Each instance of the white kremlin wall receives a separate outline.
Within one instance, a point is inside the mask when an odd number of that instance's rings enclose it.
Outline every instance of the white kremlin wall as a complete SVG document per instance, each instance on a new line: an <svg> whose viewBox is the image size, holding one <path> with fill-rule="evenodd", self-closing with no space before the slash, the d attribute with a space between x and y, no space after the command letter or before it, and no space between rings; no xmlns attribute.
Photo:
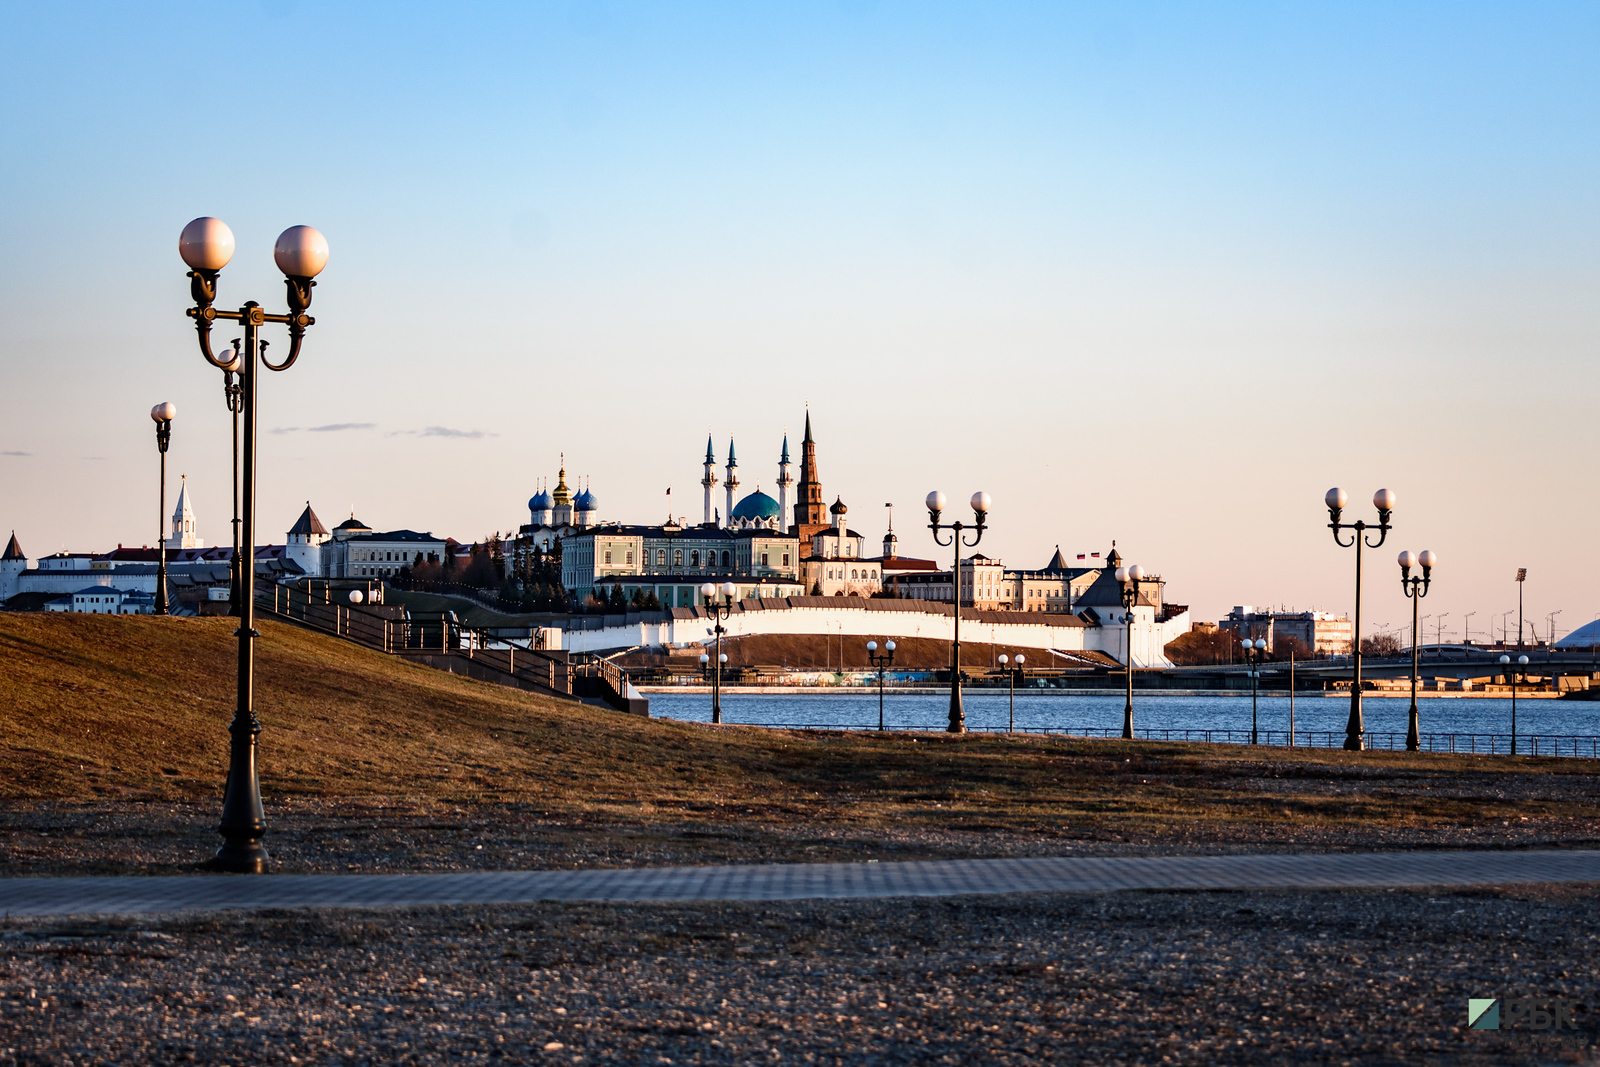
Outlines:
<svg viewBox="0 0 1600 1067"><path fill-rule="evenodd" d="M925 601L830 598L825 606L815 603L825 598L802 597L785 600L745 601L723 623L727 637L763 634L841 636L865 641L919 637L947 641L953 638L953 616L949 606ZM1061 614L965 610L962 617L962 641L1066 652L1097 651L1125 663L1127 628L1122 622L1104 625ZM547 647L560 647L572 652L613 652L626 649L704 646L711 644L713 620L700 609L679 609L656 616L604 616L605 626L561 631L558 646L554 630L546 628ZM1163 652L1165 645L1189 629L1188 613L1157 623L1153 607L1136 607L1133 640L1135 666L1147 668L1171 667Z"/></svg>

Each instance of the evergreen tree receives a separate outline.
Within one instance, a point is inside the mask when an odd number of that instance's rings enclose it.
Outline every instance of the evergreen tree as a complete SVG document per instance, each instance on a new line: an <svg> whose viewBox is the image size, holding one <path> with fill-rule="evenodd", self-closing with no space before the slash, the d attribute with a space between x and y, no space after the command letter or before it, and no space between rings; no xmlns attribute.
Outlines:
<svg viewBox="0 0 1600 1067"><path fill-rule="evenodd" d="M611 609L618 611L625 610L627 605L627 599L620 584L614 584L610 594L608 605Z"/></svg>

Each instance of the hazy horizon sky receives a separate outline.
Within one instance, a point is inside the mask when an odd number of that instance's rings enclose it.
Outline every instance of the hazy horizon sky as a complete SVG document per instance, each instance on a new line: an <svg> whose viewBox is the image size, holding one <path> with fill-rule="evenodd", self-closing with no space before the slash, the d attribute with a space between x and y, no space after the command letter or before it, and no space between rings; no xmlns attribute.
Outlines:
<svg viewBox="0 0 1600 1067"><path fill-rule="evenodd" d="M1237 603L1350 610L1354 562L1327 532L1322 493L1341 484L1364 517L1379 486L1398 492L1395 533L1367 559L1367 628L1410 621L1393 562L1400 548L1433 548L1443 559L1423 611L1482 632L1516 601L1515 568L1528 566L1527 618L1572 629L1600 615L1593 545L1597 505L1580 470L1600 446L1594 419L1600 232L1600 8L1592 4L718 4L340 5L282 1L187 8L117 4L1 5L0 362L8 402L0 429L0 537L14 529L30 556L155 542L154 402L176 402L168 505L187 472L207 543L228 541L228 429L219 376L196 353L177 232L199 214L223 218L239 241L217 303L284 306L271 243L290 224L317 225L331 245L300 364L262 382L259 541L278 541L308 499L329 526L347 516L472 540L526 522L526 500L566 453L569 476L590 478L606 519L653 523L672 510L698 519L703 443L737 438L744 490L771 489L785 427L795 456L809 400L825 492L850 504L852 524L876 546L892 501L903 554L937 558L919 503L929 489L995 497L985 552L1018 567L1111 546L1167 577L1169 596L1211 620Z"/></svg>

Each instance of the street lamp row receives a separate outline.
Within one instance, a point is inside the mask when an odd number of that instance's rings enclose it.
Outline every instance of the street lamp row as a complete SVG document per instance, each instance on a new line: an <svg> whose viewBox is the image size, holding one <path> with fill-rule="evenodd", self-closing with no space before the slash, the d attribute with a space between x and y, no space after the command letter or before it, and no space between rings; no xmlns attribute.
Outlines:
<svg viewBox="0 0 1600 1067"><path fill-rule="evenodd" d="M723 622L731 614L738 587L730 581L719 585L713 582L706 582L700 588L707 611L713 619L716 656L714 672L712 676L712 724L721 724L720 685L722 671L728 657L721 651L722 637L726 631ZM701 662L703 667L709 663L709 657L702 653Z"/></svg>
<svg viewBox="0 0 1600 1067"><path fill-rule="evenodd" d="M310 226L293 226L281 233L274 246L274 260L284 275L289 314L267 314L256 301L247 301L235 312L215 308L220 271L231 262L236 247L232 231L218 219L202 216L185 225L179 239L179 253L187 265L193 304L185 313L194 320L200 352L208 363L224 372L229 408L243 415L243 457L234 474L243 481L241 530L235 550L238 630L238 648L235 715L230 726L230 759L220 831L224 841L213 864L223 871L260 873L270 859L261 841L266 831L256 766L257 740L261 729L253 704L254 620L255 493L258 413L258 364L274 371L287 370L298 358L306 329L316 321L307 314L316 278L328 262L328 245L320 232ZM258 339L258 328L267 323L287 325L291 344L286 358L277 364L266 360L266 341ZM210 332L216 320L237 321L243 328L243 340L221 358L212 352Z"/></svg>
<svg viewBox="0 0 1600 1067"><path fill-rule="evenodd" d="M1136 564L1117 568L1114 576L1119 585L1121 603L1125 612L1124 619L1126 626L1126 684L1124 717L1122 737L1130 740L1134 738L1132 694L1133 690L1134 656L1132 647L1135 616L1134 610L1137 604L1142 582L1146 581L1143 568Z"/></svg>
<svg viewBox="0 0 1600 1067"><path fill-rule="evenodd" d="M170 442L172 424L177 412L176 405L170 402L164 402L151 407L150 416L155 424L156 440L160 456L158 534L158 573L152 613L159 615L168 615L169 609L166 558L166 545L165 474L166 456Z"/></svg>
<svg viewBox="0 0 1600 1067"><path fill-rule="evenodd" d="M1354 547L1356 560L1355 609L1352 646L1353 652L1353 675L1351 704L1344 745L1345 750L1360 751L1364 746L1364 721L1362 708L1360 628L1361 614L1361 564L1363 547L1377 548L1382 545L1391 527L1389 521L1396 504L1396 494L1391 490L1380 488L1371 499L1378 512L1378 522L1375 526L1362 519L1352 523L1344 523L1341 517L1349 496L1342 488L1334 487L1325 494L1325 503L1329 512L1329 527L1339 547ZM1370 541L1365 532L1370 529L1378 531L1377 541ZM1353 532L1348 542L1340 536L1345 529Z"/></svg>
<svg viewBox="0 0 1600 1067"><path fill-rule="evenodd" d="M1434 552L1426 550L1419 555L1407 550L1399 553L1398 562L1401 572L1401 586L1413 605L1411 675L1411 695L1406 746L1408 751L1418 751L1420 747L1420 729L1417 697L1419 681L1419 656L1420 634L1417 614L1420 600L1428 594L1431 583L1431 573L1438 560ZM1422 572L1419 576L1411 576L1411 570L1420 565Z"/></svg>
<svg viewBox="0 0 1600 1067"><path fill-rule="evenodd" d="M929 528L936 544L942 547L953 546L952 588L954 608L949 710L947 732L965 733L965 720L961 686L960 626L962 606L961 550L965 547L976 547L985 531L991 499L988 493L980 491L973 494L969 501L976 521L970 526L962 522L942 523L940 517L946 506L947 500L945 493L936 490L927 495L925 502L929 515ZM971 540L964 540L963 531L973 530ZM950 531L950 540L940 539L943 531Z"/></svg>

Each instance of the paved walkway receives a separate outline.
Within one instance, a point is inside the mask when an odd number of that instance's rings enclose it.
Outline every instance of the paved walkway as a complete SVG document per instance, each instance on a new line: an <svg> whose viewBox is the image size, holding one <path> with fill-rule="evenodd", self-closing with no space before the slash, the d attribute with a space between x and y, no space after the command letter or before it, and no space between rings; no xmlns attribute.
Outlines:
<svg viewBox="0 0 1600 1067"><path fill-rule="evenodd" d="M1600 882L1600 850L1404 852L1127 857L1058 857L941 861L480 872L446 874L0 878L0 913L16 916L66 914L135 914L236 909L522 903L542 900L660 902L728 900L763 901L815 898L847 899L1059 891L1196 888L1320 888L1583 882Z"/></svg>

